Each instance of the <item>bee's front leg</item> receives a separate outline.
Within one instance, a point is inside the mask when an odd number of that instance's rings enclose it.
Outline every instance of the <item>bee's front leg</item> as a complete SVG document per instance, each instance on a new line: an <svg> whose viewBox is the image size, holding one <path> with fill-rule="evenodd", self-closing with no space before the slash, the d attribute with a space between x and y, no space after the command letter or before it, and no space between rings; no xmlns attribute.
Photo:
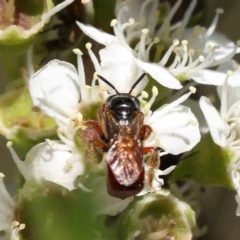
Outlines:
<svg viewBox="0 0 240 240"><path fill-rule="evenodd" d="M86 141L93 142L96 147L102 149L100 150L105 151L107 150L107 146L105 142L104 143L105 138L101 127L99 123L96 121L90 120L86 122L85 125L87 127L84 131L84 137Z"/></svg>

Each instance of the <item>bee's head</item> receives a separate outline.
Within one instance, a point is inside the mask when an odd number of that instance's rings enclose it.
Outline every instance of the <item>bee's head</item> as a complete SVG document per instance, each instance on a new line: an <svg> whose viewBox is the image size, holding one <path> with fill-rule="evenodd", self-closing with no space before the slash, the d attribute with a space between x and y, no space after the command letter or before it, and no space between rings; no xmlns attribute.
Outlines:
<svg viewBox="0 0 240 240"><path fill-rule="evenodd" d="M123 94L118 94L110 96L107 100L107 104L109 109L116 113L117 117L121 119L126 119L130 117L134 111L140 111L140 103L137 97L131 96L132 95L121 93Z"/></svg>

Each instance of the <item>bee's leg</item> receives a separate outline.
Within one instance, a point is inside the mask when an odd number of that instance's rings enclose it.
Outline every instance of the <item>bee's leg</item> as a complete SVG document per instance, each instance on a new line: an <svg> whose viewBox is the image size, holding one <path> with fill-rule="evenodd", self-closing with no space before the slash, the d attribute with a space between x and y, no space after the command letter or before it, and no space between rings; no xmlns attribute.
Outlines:
<svg viewBox="0 0 240 240"><path fill-rule="evenodd" d="M142 140L146 140L151 134L153 132L152 128L148 125L142 125L141 128L140 133Z"/></svg>
<svg viewBox="0 0 240 240"><path fill-rule="evenodd" d="M143 148L143 154L148 154L150 155L147 159L145 163L147 166L146 175L147 173L149 184L152 188L155 193L155 190L153 186L152 187L153 178L154 180L155 169L159 169L160 163L159 152L158 154L159 149L154 147L147 147Z"/></svg>
<svg viewBox="0 0 240 240"><path fill-rule="evenodd" d="M89 120L91 121L88 121L84 124L88 127L84 130L83 129L84 134L84 138L86 141L93 142L95 146L103 150L103 151L107 150L107 146L104 141L105 139L102 129L100 125L97 121Z"/></svg>

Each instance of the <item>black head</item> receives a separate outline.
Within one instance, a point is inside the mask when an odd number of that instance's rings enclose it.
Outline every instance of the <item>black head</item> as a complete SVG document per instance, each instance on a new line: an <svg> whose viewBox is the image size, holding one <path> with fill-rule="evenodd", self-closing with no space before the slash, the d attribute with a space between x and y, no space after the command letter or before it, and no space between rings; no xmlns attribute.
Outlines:
<svg viewBox="0 0 240 240"><path fill-rule="evenodd" d="M136 111L140 111L140 103L137 97L130 95L132 91L143 78L145 77L146 73L143 73L137 80L133 85L130 90L129 93L119 93L117 90L111 83L101 76L98 75L99 78L113 88L113 89L116 93L116 95L114 95L110 96L107 100L108 108L114 112L114 116L118 118L118 119L122 119L126 120L127 119L131 119L132 116L133 118L133 112Z"/></svg>
<svg viewBox="0 0 240 240"><path fill-rule="evenodd" d="M123 94L118 94L110 96L107 100L108 108L114 112L116 117L119 119L125 120L127 119L131 119L131 116L133 116L133 112L138 111L140 111L140 103L137 97L131 96L130 94L126 94L122 93Z"/></svg>

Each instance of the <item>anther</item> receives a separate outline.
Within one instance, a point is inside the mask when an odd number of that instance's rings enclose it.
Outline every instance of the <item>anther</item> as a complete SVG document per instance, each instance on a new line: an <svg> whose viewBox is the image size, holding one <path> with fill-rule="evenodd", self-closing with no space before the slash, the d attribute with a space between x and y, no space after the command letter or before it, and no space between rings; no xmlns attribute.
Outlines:
<svg viewBox="0 0 240 240"><path fill-rule="evenodd" d="M149 30L145 28L144 29L143 28L141 32L144 34L148 34Z"/></svg>
<svg viewBox="0 0 240 240"><path fill-rule="evenodd" d="M178 39L174 39L173 42L174 47L175 46L179 45L179 43L180 43Z"/></svg>
<svg viewBox="0 0 240 240"><path fill-rule="evenodd" d="M190 85L189 89L192 94L195 94L197 90L195 87L191 86Z"/></svg>
<svg viewBox="0 0 240 240"><path fill-rule="evenodd" d="M158 90L156 86L153 86L152 91L153 95L156 96L158 95Z"/></svg>
<svg viewBox="0 0 240 240"><path fill-rule="evenodd" d="M91 89L91 86L87 85L85 85L83 86L84 90L88 90Z"/></svg>
<svg viewBox="0 0 240 240"><path fill-rule="evenodd" d="M103 86L99 88L100 93L101 92L105 92L108 88L107 86Z"/></svg>
<svg viewBox="0 0 240 240"><path fill-rule="evenodd" d="M98 73L96 71L93 75L93 79L96 80L98 79Z"/></svg>
<svg viewBox="0 0 240 240"><path fill-rule="evenodd" d="M84 5L90 2L92 0L82 0L83 1L81 1L83 5L84 3Z"/></svg>
<svg viewBox="0 0 240 240"><path fill-rule="evenodd" d="M89 50L92 48L92 44L90 43L88 43L85 45L88 51Z"/></svg>
<svg viewBox="0 0 240 240"><path fill-rule="evenodd" d="M232 76L233 75L233 71L229 70L228 69L227 74L228 76Z"/></svg>
<svg viewBox="0 0 240 240"><path fill-rule="evenodd" d="M13 144L11 141L8 141L6 145L8 147L6 148L11 148Z"/></svg>
<svg viewBox="0 0 240 240"><path fill-rule="evenodd" d="M20 230L21 230L25 229L26 225L27 224L20 224L19 229Z"/></svg>
<svg viewBox="0 0 240 240"><path fill-rule="evenodd" d="M141 94L142 98L148 98L149 95L148 94L146 91L142 91Z"/></svg>
<svg viewBox="0 0 240 240"><path fill-rule="evenodd" d="M237 123L231 123L230 126L231 129L235 128L236 124Z"/></svg>
<svg viewBox="0 0 240 240"><path fill-rule="evenodd" d="M216 11L217 14L223 14L224 13L224 9L220 8L217 8Z"/></svg>
<svg viewBox="0 0 240 240"><path fill-rule="evenodd" d="M17 227L21 224L17 221L13 221L12 224L13 227Z"/></svg>
<svg viewBox="0 0 240 240"><path fill-rule="evenodd" d="M200 55L198 58L198 59L200 62L204 62L205 58L203 55Z"/></svg>
<svg viewBox="0 0 240 240"><path fill-rule="evenodd" d="M111 27L114 27L117 23L118 22L117 19L113 19L110 24Z"/></svg>
<svg viewBox="0 0 240 240"><path fill-rule="evenodd" d="M134 25L135 21L133 18L129 18L129 26L130 26Z"/></svg>
<svg viewBox="0 0 240 240"><path fill-rule="evenodd" d="M0 172L0 178L4 178L6 176L4 174Z"/></svg>
<svg viewBox="0 0 240 240"><path fill-rule="evenodd" d="M186 46L188 43L188 41L186 40L182 40L181 44L182 42L182 45Z"/></svg>
<svg viewBox="0 0 240 240"><path fill-rule="evenodd" d="M83 54L80 49L79 49L76 48L72 50L75 54L80 55L82 56Z"/></svg>

